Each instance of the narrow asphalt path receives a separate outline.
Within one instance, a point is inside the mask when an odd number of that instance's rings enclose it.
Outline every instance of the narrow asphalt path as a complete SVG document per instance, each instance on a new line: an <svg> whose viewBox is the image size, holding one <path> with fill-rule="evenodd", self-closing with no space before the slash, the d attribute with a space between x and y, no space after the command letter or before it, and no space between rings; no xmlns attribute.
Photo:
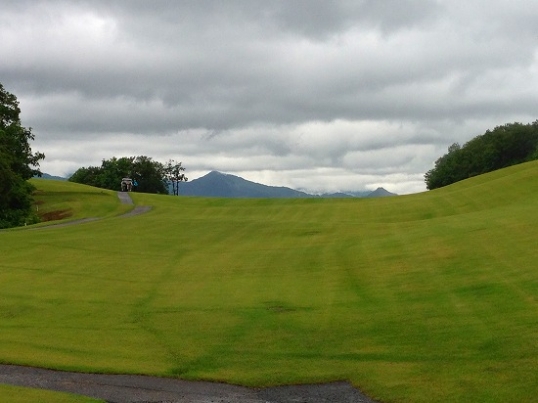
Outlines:
<svg viewBox="0 0 538 403"><path fill-rule="evenodd" d="M375 403L349 384L344 382L314 385L287 386L257 389L218 383L185 381L176 379L145 376L126 375L83 374L12 365L0 365L0 383L66 392L102 399L110 403L301 403Z"/></svg>
<svg viewBox="0 0 538 403"><path fill-rule="evenodd" d="M129 212L122 215L121 217L127 217L142 214L151 210L151 206L135 206L135 208ZM118 192L118 197L122 203L123 204L127 204L131 205L134 204L129 192Z"/></svg>
<svg viewBox="0 0 538 403"><path fill-rule="evenodd" d="M122 204L130 204L130 205L134 204L132 199L130 196L129 192L118 192L118 198L121 200Z"/></svg>

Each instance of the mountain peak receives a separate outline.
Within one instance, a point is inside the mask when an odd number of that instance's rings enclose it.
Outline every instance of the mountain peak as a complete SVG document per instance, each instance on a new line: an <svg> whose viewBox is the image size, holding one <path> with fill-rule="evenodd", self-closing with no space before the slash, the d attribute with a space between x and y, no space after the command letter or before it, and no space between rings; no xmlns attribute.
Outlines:
<svg viewBox="0 0 538 403"><path fill-rule="evenodd" d="M204 177L208 177L215 176L213 177L222 176L226 175L218 171L214 170L212 171L211 171L204 176Z"/></svg>
<svg viewBox="0 0 538 403"><path fill-rule="evenodd" d="M216 197L233 197L256 198L286 198L313 197L305 193L288 188L269 186L249 181L234 175L222 173L218 171L212 171L204 176L189 182L183 182L179 184L179 191L180 195L191 196Z"/></svg>
<svg viewBox="0 0 538 403"><path fill-rule="evenodd" d="M381 197L394 196L395 194L388 191L381 187L370 193L363 192L324 194L319 196L313 195L300 191L285 187L270 186L256 183L234 175L213 170L206 175L188 182L180 182L179 187L179 194L185 196L216 197L241 198L300 198L333 197L337 198L348 197Z"/></svg>
<svg viewBox="0 0 538 403"><path fill-rule="evenodd" d="M378 187L377 189L373 191L368 195L366 197L372 198L377 197L383 197L396 196L396 194L388 191L382 187Z"/></svg>

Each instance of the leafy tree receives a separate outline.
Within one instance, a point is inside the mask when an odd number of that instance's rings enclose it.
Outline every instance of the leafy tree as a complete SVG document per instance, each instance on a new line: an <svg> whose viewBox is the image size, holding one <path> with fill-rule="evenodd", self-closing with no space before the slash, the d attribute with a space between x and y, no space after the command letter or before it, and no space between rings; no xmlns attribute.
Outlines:
<svg viewBox="0 0 538 403"><path fill-rule="evenodd" d="M496 127L493 131L488 130L484 134L474 138L462 146L456 143L452 144L448 149L448 153L439 158L435 163L434 168L425 174L425 181L428 189L434 189L448 185L464 179L531 160L538 159L538 120L530 124L512 123Z"/></svg>
<svg viewBox="0 0 538 403"><path fill-rule="evenodd" d="M70 181L113 190L119 190L121 179L125 177L130 177L138 182L138 191L149 193L168 193L164 181L164 166L160 163L147 156L138 156L136 157L124 157L118 158L114 157L108 160L103 160L100 167L83 167L78 169L69 179Z"/></svg>
<svg viewBox="0 0 538 403"><path fill-rule="evenodd" d="M121 179L125 177L133 177L133 168L135 157L126 157L118 158L114 157L109 160L103 160L99 173L97 176L97 183L93 184L95 186L115 190L119 188Z"/></svg>
<svg viewBox="0 0 538 403"><path fill-rule="evenodd" d="M435 163L435 168L429 171L425 175L425 179L429 190L432 189L445 186L458 180L455 176L456 172L458 171L456 167L460 159L461 147L458 143L453 143L448 149L448 153L439 158Z"/></svg>
<svg viewBox="0 0 538 403"><path fill-rule="evenodd" d="M91 186L100 187L98 184L99 182L99 175L102 168L98 167L91 166L87 168L80 168L74 173L72 175L69 179L69 181L79 183L86 184Z"/></svg>
<svg viewBox="0 0 538 403"><path fill-rule="evenodd" d="M172 193L177 196L179 193L179 183L183 181L188 181L188 179L183 172L186 169L183 167L181 162L177 162L171 158L164 167L165 177L170 184L171 182L172 188Z"/></svg>
<svg viewBox="0 0 538 403"><path fill-rule="evenodd" d="M152 193L167 194L168 190L165 183L164 165L159 162L153 160L149 157L143 156L138 156L134 161L132 178L138 182L138 190L142 192Z"/></svg>
<svg viewBox="0 0 538 403"><path fill-rule="evenodd" d="M32 212L32 193L34 189L27 181L35 175L41 176L39 169L39 161L45 158L44 154L39 152L32 153L30 142L35 138L30 128L26 128L21 125L19 104L16 96L6 91L0 83L0 228L5 228L37 222L37 217Z"/></svg>

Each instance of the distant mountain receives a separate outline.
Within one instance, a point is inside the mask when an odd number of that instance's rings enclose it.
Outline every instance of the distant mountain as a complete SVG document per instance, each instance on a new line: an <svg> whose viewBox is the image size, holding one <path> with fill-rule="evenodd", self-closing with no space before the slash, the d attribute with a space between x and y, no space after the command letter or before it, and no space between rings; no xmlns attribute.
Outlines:
<svg viewBox="0 0 538 403"><path fill-rule="evenodd" d="M377 189L366 196L364 196L369 198L380 197L386 197L395 196L398 194L392 193L381 187L378 187Z"/></svg>
<svg viewBox="0 0 538 403"><path fill-rule="evenodd" d="M67 178L56 176L51 175L46 173L42 173L42 179L60 180L67 180ZM35 176L33 177L37 178L39 177Z"/></svg>
<svg viewBox="0 0 538 403"><path fill-rule="evenodd" d="M189 182L181 182L179 185L179 194L185 196L216 197L243 198L341 198L364 197L383 197L396 195L380 188L373 192L364 191L354 192L343 192L318 195L313 195L300 191L285 187L281 187L269 186L249 181L237 176L216 171L213 171L204 176Z"/></svg>
<svg viewBox="0 0 538 403"><path fill-rule="evenodd" d="M325 193L318 196L316 197L325 198L351 198L356 197L351 194L347 193L338 192L336 193Z"/></svg>
<svg viewBox="0 0 538 403"><path fill-rule="evenodd" d="M285 187L279 187L269 186L249 181L237 176L222 173L213 171L202 177L189 182L181 182L179 185L179 194L187 196L220 197L228 197L232 198L236 197L255 198L300 198L313 197L312 195Z"/></svg>
<svg viewBox="0 0 538 403"><path fill-rule="evenodd" d="M342 195L343 194L344 194L348 196L362 198L369 196L372 192L373 191L364 190L366 191L343 191Z"/></svg>

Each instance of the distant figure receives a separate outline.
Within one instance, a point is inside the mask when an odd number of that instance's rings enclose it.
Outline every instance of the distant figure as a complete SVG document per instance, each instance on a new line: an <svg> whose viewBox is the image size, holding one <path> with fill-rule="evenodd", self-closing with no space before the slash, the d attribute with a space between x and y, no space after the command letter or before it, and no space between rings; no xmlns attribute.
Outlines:
<svg viewBox="0 0 538 403"><path fill-rule="evenodd" d="M133 189L131 190L136 191L138 186L138 182L135 180L137 179L133 179L133 184L132 182L133 188Z"/></svg>
<svg viewBox="0 0 538 403"><path fill-rule="evenodd" d="M121 183L121 191L126 192L124 191L130 192L132 189L133 183L132 179L128 178L122 178Z"/></svg>

